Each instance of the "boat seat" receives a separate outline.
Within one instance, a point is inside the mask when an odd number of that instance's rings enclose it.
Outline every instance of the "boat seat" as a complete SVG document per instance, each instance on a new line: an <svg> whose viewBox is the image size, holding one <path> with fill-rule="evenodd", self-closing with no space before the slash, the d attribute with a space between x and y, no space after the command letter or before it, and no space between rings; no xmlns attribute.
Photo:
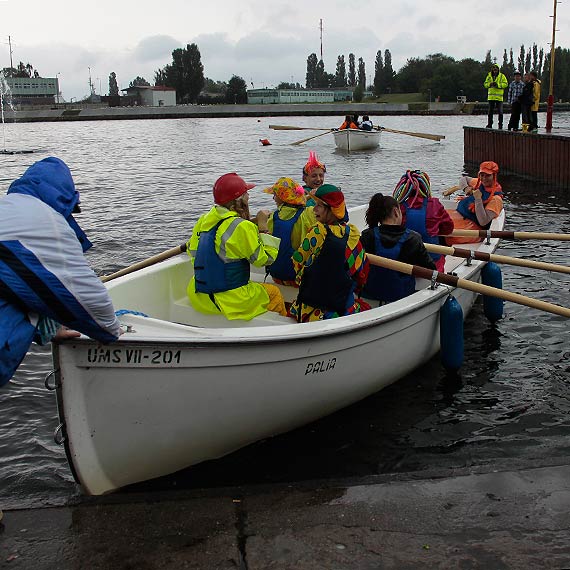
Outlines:
<svg viewBox="0 0 570 570"><path fill-rule="evenodd" d="M291 324L295 322L293 319L279 315L278 313L268 311L248 321L239 319L235 320L228 320L222 315L206 315L195 310L192 306L187 296L174 300L172 307L172 313L168 320L181 324L205 328L232 328L249 327L280 326L284 324Z"/></svg>

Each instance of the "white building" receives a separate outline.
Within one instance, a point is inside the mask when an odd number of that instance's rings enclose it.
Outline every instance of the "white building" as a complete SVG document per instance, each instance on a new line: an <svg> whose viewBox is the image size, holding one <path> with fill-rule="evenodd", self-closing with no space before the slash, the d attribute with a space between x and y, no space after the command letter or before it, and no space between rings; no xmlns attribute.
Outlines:
<svg viewBox="0 0 570 570"><path fill-rule="evenodd" d="M127 95L136 97L138 105L145 106L176 106L176 91L174 88L162 86L136 86L121 90L127 93Z"/></svg>
<svg viewBox="0 0 570 570"><path fill-rule="evenodd" d="M247 98L248 104L278 104L301 103L332 103L336 101L352 101L354 88L321 89L251 89L247 91ZM371 97L374 93L366 91L363 95L365 97Z"/></svg>
<svg viewBox="0 0 570 570"><path fill-rule="evenodd" d="M278 103L282 104L291 103L330 103L334 102L334 92L330 90L318 89L269 89L252 89L247 91L247 96L248 104L267 104Z"/></svg>
<svg viewBox="0 0 570 570"><path fill-rule="evenodd" d="M12 77L6 77L5 79L11 93L13 104L52 104L59 101L59 89L58 78Z"/></svg>

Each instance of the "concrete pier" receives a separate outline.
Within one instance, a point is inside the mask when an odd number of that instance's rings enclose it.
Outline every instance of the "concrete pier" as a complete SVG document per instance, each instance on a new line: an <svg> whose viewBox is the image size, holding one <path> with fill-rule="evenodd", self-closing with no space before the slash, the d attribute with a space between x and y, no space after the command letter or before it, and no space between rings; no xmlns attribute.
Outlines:
<svg viewBox="0 0 570 570"><path fill-rule="evenodd" d="M570 569L570 464L568 460L567 464L441 477L436 474L419 479L414 476L384 477L375 482L321 486L317 485L198 490L161 495L118 495L88 500L75 506L5 512L0 529L0 565L5 568L43 570L198 569L287 570L458 569L500 570L505 569Z"/></svg>

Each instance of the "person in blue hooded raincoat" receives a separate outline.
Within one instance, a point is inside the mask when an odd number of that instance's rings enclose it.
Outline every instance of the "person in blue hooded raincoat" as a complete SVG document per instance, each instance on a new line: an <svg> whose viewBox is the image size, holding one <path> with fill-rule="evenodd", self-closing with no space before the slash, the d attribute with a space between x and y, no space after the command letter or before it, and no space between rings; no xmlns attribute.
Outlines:
<svg viewBox="0 0 570 570"><path fill-rule="evenodd" d="M115 340L121 335L120 324L105 286L88 265L83 253L92 245L71 214L79 211L79 195L67 165L58 158L50 157L35 163L18 179L11 184L6 195L0 199L0 386L6 384L12 377L33 341L43 345L51 340L79 336L79 332L106 344Z"/></svg>

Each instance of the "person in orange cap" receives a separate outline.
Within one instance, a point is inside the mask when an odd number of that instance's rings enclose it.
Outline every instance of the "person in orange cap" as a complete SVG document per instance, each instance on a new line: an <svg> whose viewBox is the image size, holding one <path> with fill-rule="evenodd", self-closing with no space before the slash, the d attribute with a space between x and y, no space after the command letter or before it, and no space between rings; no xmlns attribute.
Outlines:
<svg viewBox="0 0 570 570"><path fill-rule="evenodd" d="M501 185L497 182L497 175L499 171L498 165L492 161L481 162L477 178L462 177L459 185L463 186L466 196L460 199L456 210L448 211L454 223L454 229L469 229L480 230L489 228L493 219L500 215L503 208L503 194ZM481 241L479 238L475 239L466 237L447 237L446 241L448 245Z"/></svg>
<svg viewBox="0 0 570 570"><path fill-rule="evenodd" d="M279 239L268 234L267 222L270 212L262 209L256 216L257 225L250 220L248 191L254 186L235 173L229 173L220 177L214 184L213 191L215 205L197 221L187 246L187 251L194 265L194 275L186 288L191 305L199 312L212 315L221 314L230 320L237 319L249 320L269 310L287 316L284 300L277 285L254 282L250 280L250 263L257 267L269 266L278 257Z"/></svg>
<svg viewBox="0 0 570 570"><path fill-rule="evenodd" d="M293 267L291 256L297 250L308 231L316 222L312 207L306 207L306 197L304 187L291 178L281 177L271 186L262 191L272 195L278 208L270 216L268 220L268 229L270 233L280 239L279 252L276 260L268 267L268 271L276 283L297 287L295 280L295 271Z"/></svg>
<svg viewBox="0 0 570 570"><path fill-rule="evenodd" d="M299 289L299 294L290 309L290 314L300 322L306 322L332 318L357 313L371 307L357 296L366 281L369 269L369 263L360 240L360 233L354 225L348 223L348 215L343 194L338 187L328 184L324 184L311 193L316 201L314 212L317 223L310 230L293 256L293 264Z"/></svg>

